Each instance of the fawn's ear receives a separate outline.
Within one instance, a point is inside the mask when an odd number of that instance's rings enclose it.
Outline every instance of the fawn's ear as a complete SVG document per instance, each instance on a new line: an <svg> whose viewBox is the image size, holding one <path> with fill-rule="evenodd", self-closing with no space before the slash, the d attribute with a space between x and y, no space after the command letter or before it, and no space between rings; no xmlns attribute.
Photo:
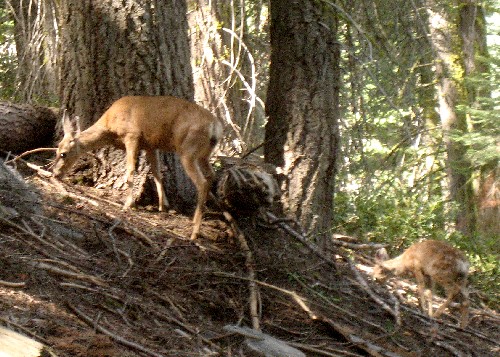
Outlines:
<svg viewBox="0 0 500 357"><path fill-rule="evenodd" d="M375 254L375 261L378 263L388 260L389 258L387 251L385 248L381 248L377 250Z"/></svg>

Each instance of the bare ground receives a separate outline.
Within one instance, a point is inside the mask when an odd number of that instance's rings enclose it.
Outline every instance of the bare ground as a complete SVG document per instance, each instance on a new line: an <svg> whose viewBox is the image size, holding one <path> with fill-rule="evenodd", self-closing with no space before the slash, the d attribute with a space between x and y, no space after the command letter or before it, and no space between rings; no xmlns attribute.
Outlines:
<svg viewBox="0 0 500 357"><path fill-rule="evenodd" d="M4 209L0 217L0 324L48 345L46 355L73 356L257 356L245 343L244 336L224 329L228 325L253 326L258 323L262 331L283 341L310 356L500 356L500 318L496 312L482 308L478 294L472 294L472 320L466 329L457 328L457 313L453 309L437 322L419 313L411 283L391 293L390 286L374 283L370 276L372 248L355 243L345 248L338 241L325 251L313 251L316 247L300 242L301 237L282 230L290 224L286 221L270 222L263 219L240 217L237 221L238 231L219 213L208 214L202 226L202 236L195 242L189 240L191 228L190 218L173 212L161 213L143 207L127 212L121 212L119 192L71 185L25 171L23 178L37 194L29 196L4 185L0 186L0 204ZM250 306L256 307L257 315L251 317Z"/></svg>

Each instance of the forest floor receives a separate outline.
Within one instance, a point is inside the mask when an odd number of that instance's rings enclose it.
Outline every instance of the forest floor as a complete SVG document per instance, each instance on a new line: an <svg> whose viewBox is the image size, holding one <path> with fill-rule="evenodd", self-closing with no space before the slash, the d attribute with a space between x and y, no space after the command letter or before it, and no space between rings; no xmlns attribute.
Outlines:
<svg viewBox="0 0 500 357"><path fill-rule="evenodd" d="M500 315L486 308L472 286L470 325L464 329L457 327L458 313L454 307L439 320L428 319L417 307L414 282L399 283L394 278L386 284L373 281L370 274L374 247L354 241L332 240L331 246L322 253L300 239L300 229L287 221L270 221L262 217L241 217L236 220L239 231L218 213L207 213L197 241L189 240L192 227L190 217L170 212L159 212L144 206L124 213L120 208L120 192L68 184L24 168L21 175L0 174L0 325L29 337L47 346L42 356L124 357L129 356L258 356L249 337L233 326L259 326L263 332L310 356L500 356ZM289 352L268 352L268 356L292 356L294 352ZM250 305L257 308L257 316L250 316Z"/></svg>

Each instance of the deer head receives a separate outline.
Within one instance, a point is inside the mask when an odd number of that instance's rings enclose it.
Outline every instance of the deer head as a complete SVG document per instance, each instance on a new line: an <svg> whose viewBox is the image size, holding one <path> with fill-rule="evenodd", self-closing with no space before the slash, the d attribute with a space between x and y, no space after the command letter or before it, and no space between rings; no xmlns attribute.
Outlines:
<svg viewBox="0 0 500 357"><path fill-rule="evenodd" d="M75 162L81 154L79 137L80 135L80 127L78 123L78 118L76 118L76 125L72 122L66 112L64 112L62 123L64 134L63 138L59 144L56 153L56 157L53 169L54 176L59 178L65 175L69 169Z"/></svg>

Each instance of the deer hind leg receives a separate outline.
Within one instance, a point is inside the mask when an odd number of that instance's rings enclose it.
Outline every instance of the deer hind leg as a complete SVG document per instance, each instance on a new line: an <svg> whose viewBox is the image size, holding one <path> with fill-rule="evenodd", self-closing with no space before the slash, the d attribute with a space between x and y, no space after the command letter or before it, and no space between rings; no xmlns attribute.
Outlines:
<svg viewBox="0 0 500 357"><path fill-rule="evenodd" d="M198 158L198 162L205 178L208 182L210 186L212 182L215 175L212 167L210 163L208 158Z"/></svg>
<svg viewBox="0 0 500 357"><path fill-rule="evenodd" d="M193 182L197 190L197 204L193 219L193 229L191 237L192 240L196 239L200 230L203 212L209 189L210 182L209 181L210 178L206 178L201 166L205 167L206 163L200 164L204 159L198 158L194 155L183 155L181 158L181 162L187 174Z"/></svg>
<svg viewBox="0 0 500 357"><path fill-rule="evenodd" d="M163 211L165 207L168 207L168 201L166 197L162 180L161 165L160 158L160 154L158 150L152 150L154 151L146 150L147 159L150 164L152 173L154 180L158 196L159 202L159 211Z"/></svg>
<svg viewBox="0 0 500 357"><path fill-rule="evenodd" d="M198 162L199 162L200 167L205 178L208 182L207 183L207 189L206 187L207 192L205 202L208 198L210 194L212 199L216 199L214 195L211 194L212 183L213 183L215 175L211 164L210 163L208 156L207 158L199 158Z"/></svg>
<svg viewBox="0 0 500 357"><path fill-rule="evenodd" d="M126 152L126 171L125 180L128 186L128 195L124 204L123 209L125 210L129 208L134 204L133 191L134 174L138 153L138 141L133 139L128 138L124 141Z"/></svg>

